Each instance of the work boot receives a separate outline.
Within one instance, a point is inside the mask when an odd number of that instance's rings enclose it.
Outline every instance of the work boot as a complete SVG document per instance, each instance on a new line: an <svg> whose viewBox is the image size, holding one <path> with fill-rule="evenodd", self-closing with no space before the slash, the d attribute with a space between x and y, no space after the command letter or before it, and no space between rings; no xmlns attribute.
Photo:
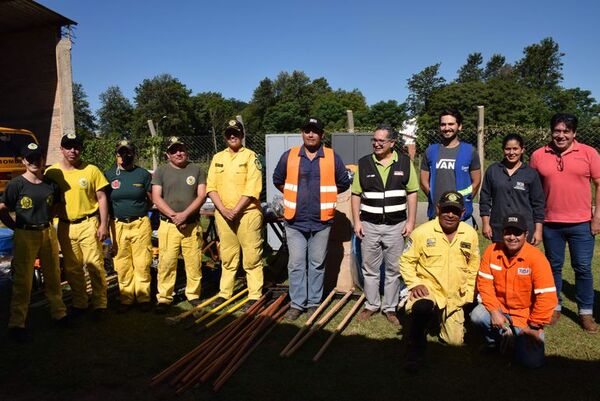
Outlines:
<svg viewBox="0 0 600 401"><path fill-rule="evenodd" d="M554 310L549 325L554 325L557 323L561 316L561 311L559 310Z"/></svg>
<svg viewBox="0 0 600 401"><path fill-rule="evenodd" d="M209 304L208 309L212 310L223 304L223 303L227 301L227 299L222 297L219 297Z"/></svg>
<svg viewBox="0 0 600 401"><path fill-rule="evenodd" d="M317 307L309 307L307 310L307 318L311 318L317 310Z"/></svg>
<svg viewBox="0 0 600 401"><path fill-rule="evenodd" d="M367 320L376 312L365 308L361 310L356 319L358 320L356 321L362 322Z"/></svg>
<svg viewBox="0 0 600 401"><path fill-rule="evenodd" d="M194 308L201 304L203 302L198 298L190 300L188 300L188 301L193 308L194 306Z"/></svg>
<svg viewBox="0 0 600 401"><path fill-rule="evenodd" d="M285 317L287 320L294 321L298 319L303 313L303 311L299 309L294 308L290 308L286 314Z"/></svg>
<svg viewBox="0 0 600 401"><path fill-rule="evenodd" d="M389 312L385 312L384 314L388 322L397 327L401 326L400 325L399 319L397 317L396 313L392 311L387 311Z"/></svg>
<svg viewBox="0 0 600 401"><path fill-rule="evenodd" d="M242 314L243 313L245 313L258 301L256 300L248 300L243 306L241 309Z"/></svg>
<svg viewBox="0 0 600 401"><path fill-rule="evenodd" d="M11 327L8 331L8 335L10 339L14 342L22 344L30 342L33 340L31 336L25 328L21 327Z"/></svg>
<svg viewBox="0 0 600 401"><path fill-rule="evenodd" d="M167 313L170 308L170 304L164 303L158 303L154 311L157 314L163 314Z"/></svg>
<svg viewBox="0 0 600 401"><path fill-rule="evenodd" d="M149 302L142 302L138 304L140 312L146 313L150 311L151 309L151 303Z"/></svg>
<svg viewBox="0 0 600 401"><path fill-rule="evenodd" d="M594 334L598 332L598 326L593 317L590 313L585 315L581 315L579 316L580 322L580 324L584 331L585 331L590 334Z"/></svg>

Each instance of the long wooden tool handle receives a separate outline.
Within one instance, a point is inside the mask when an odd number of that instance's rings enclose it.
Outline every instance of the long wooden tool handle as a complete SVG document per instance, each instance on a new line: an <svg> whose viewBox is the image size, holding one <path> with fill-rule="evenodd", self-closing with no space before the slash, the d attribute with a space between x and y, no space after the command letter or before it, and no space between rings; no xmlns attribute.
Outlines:
<svg viewBox="0 0 600 401"><path fill-rule="evenodd" d="M207 319L214 314L219 311L223 309L230 304L244 295L248 292L248 289L246 288L233 296L223 303L212 310L208 312L195 321L194 323L197 324Z"/></svg>
<svg viewBox="0 0 600 401"><path fill-rule="evenodd" d="M327 340L321 348L315 355L312 360L316 362L320 359L335 337L343 331L346 325L350 320L363 303L365 299L365 295L363 293L352 308L336 328L331 334Z"/></svg>
<svg viewBox="0 0 600 401"><path fill-rule="evenodd" d="M329 321L333 315L343 307L350 297L354 291L350 290L344 295L344 297L337 302L332 309L325 314L310 330L308 333L307 333L300 339L294 345L285 355L287 357L291 356L295 352L317 331L325 324Z"/></svg>
<svg viewBox="0 0 600 401"><path fill-rule="evenodd" d="M248 298L247 298L235 305L230 308L222 314L217 317L205 325L205 328L208 328L212 326L224 318L228 316L237 310L243 307L249 300Z"/></svg>
<svg viewBox="0 0 600 401"><path fill-rule="evenodd" d="M300 339L309 328L318 315L320 314L322 310L326 308L335 295L336 291L334 288L313 314L305 323L304 325L280 353L280 357L285 357L291 347L295 344L298 339Z"/></svg>

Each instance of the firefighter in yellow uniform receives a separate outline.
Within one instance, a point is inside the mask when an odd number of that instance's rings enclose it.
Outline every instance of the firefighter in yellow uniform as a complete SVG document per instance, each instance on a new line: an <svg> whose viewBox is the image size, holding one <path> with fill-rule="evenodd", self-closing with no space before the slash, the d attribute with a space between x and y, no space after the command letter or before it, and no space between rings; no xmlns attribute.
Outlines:
<svg viewBox="0 0 600 401"><path fill-rule="evenodd" d="M83 149L83 140L78 134L66 134L61 139L60 148L62 155L62 160L46 169L46 176L57 183L64 194L66 207L59 209L58 239L63 256L65 273L73 294L73 305L72 314L77 315L82 314L88 307L88 297L84 270L84 266L89 274L92 288L91 305L95 319L100 319L107 307L107 286L102 247L102 243L108 236L108 202L104 189L108 183L102 172L95 166L81 161L81 153Z"/></svg>
<svg viewBox="0 0 600 401"><path fill-rule="evenodd" d="M29 143L22 153L24 165L26 169L24 174L14 178L9 182L0 198L0 219L8 227L14 230L14 242L12 267L14 280L10 308L9 337L16 342L27 342L30 338L25 326L30 299L35 258L39 255L44 278L44 287L50 308L51 317L58 322L64 323L66 319L66 308L62 300L57 236L51 222L54 207L63 200L58 185L43 175L44 157L37 144ZM16 220L10 216L9 211L15 211Z"/></svg>
<svg viewBox="0 0 600 401"><path fill-rule="evenodd" d="M414 230L407 241L404 252L400 258L400 271L410 292L409 299L405 308L410 314L410 327L408 339L407 370L412 371L417 370L426 347L426 330L434 319L439 319L440 340L452 345L462 345L464 336L464 317L463 306L474 301L475 281L479 266L478 234L472 227L461 221L465 208L463 195L455 191L448 191L442 194L437 204L437 215L435 219L421 225Z"/></svg>
<svg viewBox="0 0 600 401"><path fill-rule="evenodd" d="M219 297L210 305L214 308L232 296L234 290L235 278L240 258L240 248L243 256L243 267L246 273L249 302L244 305L246 309L262 295L263 277L262 250L262 224L263 218L259 199L262 187L262 166L255 153L241 145L244 134L243 125L235 120L231 120L223 133L229 147L214 156L209 167L207 182L207 194L216 206L215 221L220 241L220 253L222 268Z"/></svg>

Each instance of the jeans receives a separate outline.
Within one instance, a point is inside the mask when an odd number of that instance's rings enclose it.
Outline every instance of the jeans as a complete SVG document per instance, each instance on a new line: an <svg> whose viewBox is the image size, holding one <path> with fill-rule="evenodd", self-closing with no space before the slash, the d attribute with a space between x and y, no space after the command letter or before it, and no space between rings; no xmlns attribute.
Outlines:
<svg viewBox="0 0 600 401"><path fill-rule="evenodd" d="M580 315L592 314L594 301L593 278L591 265L594 249L594 238L591 232L590 221L581 223L545 223L543 230L543 242L546 256L550 263L552 270L559 301L558 311L562 302L561 294L562 284L562 269L565 257L565 247L568 242L571 258L571 264L575 273L575 295Z"/></svg>
<svg viewBox="0 0 600 401"><path fill-rule="evenodd" d="M526 367L531 368L536 368L541 367L544 363L545 357L544 355L545 351L544 342L537 343L534 347L528 338L523 334L521 329L512 325L512 320L509 314L505 314L506 318L511 322L510 328L515 336L514 352L513 357L517 362ZM502 339L502 335L499 329L492 327L491 316L489 312L482 303L473 309L470 315L471 321L483 330L486 343L488 347L494 347L499 345ZM544 340L544 332L540 333L541 340Z"/></svg>
<svg viewBox="0 0 600 401"><path fill-rule="evenodd" d="M322 230L315 232L304 232L285 226L289 254L288 267L288 272L289 292L291 300L291 307L296 309L303 310L307 308L319 306L323 293L324 273L329 235L331 227L329 226Z"/></svg>

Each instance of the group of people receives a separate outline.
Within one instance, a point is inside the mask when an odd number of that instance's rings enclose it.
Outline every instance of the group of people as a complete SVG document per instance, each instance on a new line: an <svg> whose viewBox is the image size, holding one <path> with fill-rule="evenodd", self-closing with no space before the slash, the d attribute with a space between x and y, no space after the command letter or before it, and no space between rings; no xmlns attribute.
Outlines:
<svg viewBox="0 0 600 401"><path fill-rule="evenodd" d="M478 153L473 146L459 140L463 116L452 108L439 114L440 142L429 146L424 154L418 175L409 157L396 149L398 132L383 123L372 132L372 153L360 159L352 176L335 151L323 145L324 125L320 119L311 117L301 126L302 145L291 148L281 156L272 176L274 186L283 193L285 232L289 251L288 272L291 307L286 316L290 320L315 312L321 301L329 235L336 212L336 195L351 188L351 208L355 236L360 239L366 303L357 319L364 321L380 311L392 325L398 326L397 308L402 287L408 290L405 308L409 315L407 368L417 370L425 350L427 329L437 320L441 341L461 345L464 336L465 306L481 299L470 315L472 321L484 329L486 344L491 348L514 339L515 358L527 366L539 366L543 361L543 325L556 323L560 316L561 271L568 242L575 275L576 298L582 329L593 334L599 330L592 316L594 296L591 266L595 234L600 232L600 213L592 210L591 181L597 191L600 181L600 157L595 149L576 141L577 117L559 113L551 119L551 142L533 153L529 167L523 160L525 145L519 134L506 135L502 143L504 158L487 169L483 181ZM22 153L26 173L10 181L0 201L0 219L14 231L14 284L10 310L9 333L17 342L30 338L25 325L31 290L31 277L35 257L40 256L52 318L62 325L68 317L61 293L58 244L63 254L65 275L73 293L72 317L91 311L93 318L101 319L107 307L107 286L101 242L111 237L120 292L118 312L127 312L136 302L142 311L150 311L150 266L152 258L151 228L148 212L154 203L160 214L156 313L167 313L172 302L179 254L183 257L186 274L185 296L192 306L200 305L202 232L199 211L208 196L214 203L222 269L219 294L209 307L216 307L233 296L237 268L241 259L248 287L247 310L263 293L262 236L263 218L259 202L262 185L262 165L254 152L243 146L244 128L234 119L222 130L228 147L212 157L207 173L189 161L186 143L179 137L169 137L165 154L167 161L152 174L135 164L136 148L127 140L119 141L115 148L116 164L105 172L81 160L84 142L76 133L63 136L60 145L62 160L44 171L45 159L37 144L29 144ZM472 202L481 185L480 208L483 236L493 241L481 258ZM417 194L419 186L428 197L428 222L416 227ZM84 268L89 274L92 290L88 300ZM52 223L54 215L59 216L56 232ZM535 246L544 241L545 255Z"/></svg>

